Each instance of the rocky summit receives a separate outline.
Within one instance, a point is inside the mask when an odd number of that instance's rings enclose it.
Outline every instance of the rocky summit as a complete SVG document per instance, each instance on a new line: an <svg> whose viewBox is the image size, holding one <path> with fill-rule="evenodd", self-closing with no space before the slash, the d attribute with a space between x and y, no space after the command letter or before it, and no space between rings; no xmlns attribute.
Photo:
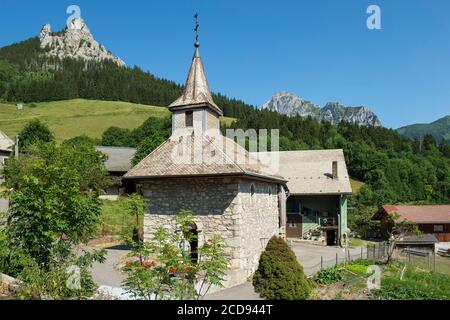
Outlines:
<svg viewBox="0 0 450 320"><path fill-rule="evenodd" d="M95 40L86 24L82 18L77 18L72 20L67 28L59 32L53 33L50 24L45 24L39 36L41 48L48 50L46 54L50 56L62 59L66 58L98 62L106 60L110 60L120 66L125 66L125 63L119 58L115 56Z"/></svg>
<svg viewBox="0 0 450 320"><path fill-rule="evenodd" d="M382 125L378 117L368 108L363 106L355 107L346 107L337 102L328 102L322 109L320 106L304 100L298 96L294 94L286 92L278 92L268 101L263 105L263 109L266 109L293 117L298 115L302 117L306 117L310 116L320 121L327 121L336 124L342 121L360 125L380 126Z"/></svg>

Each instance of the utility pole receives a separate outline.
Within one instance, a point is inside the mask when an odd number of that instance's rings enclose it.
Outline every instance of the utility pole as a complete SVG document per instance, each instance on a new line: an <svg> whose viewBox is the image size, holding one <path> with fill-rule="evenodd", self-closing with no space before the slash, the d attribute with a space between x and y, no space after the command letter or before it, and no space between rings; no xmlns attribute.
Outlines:
<svg viewBox="0 0 450 320"><path fill-rule="evenodd" d="M18 159L19 157L19 135L16 135L15 151L15 158Z"/></svg>

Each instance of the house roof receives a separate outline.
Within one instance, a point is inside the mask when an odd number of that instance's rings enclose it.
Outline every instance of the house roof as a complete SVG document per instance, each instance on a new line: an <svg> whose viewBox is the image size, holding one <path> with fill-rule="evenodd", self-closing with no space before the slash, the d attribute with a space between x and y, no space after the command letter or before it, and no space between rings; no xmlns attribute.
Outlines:
<svg viewBox="0 0 450 320"><path fill-rule="evenodd" d="M196 45L195 53L192 62L186 82L184 91L182 96L169 105L169 110L173 110L187 108L191 109L201 107L207 107L216 112L220 116L224 115L222 111L214 102L209 87L201 57L200 56L198 46Z"/></svg>
<svg viewBox="0 0 450 320"><path fill-rule="evenodd" d="M172 137L167 140L138 164L125 174L124 178L135 179L178 177L207 176L218 176L222 175L233 176L247 176L260 179L271 180L283 183L286 181L282 177L275 174L243 148L232 140L219 134L215 136L201 135L193 135L176 137Z"/></svg>
<svg viewBox="0 0 450 320"><path fill-rule="evenodd" d="M398 240L396 240L396 243L403 244L434 244L439 242L437 238L432 234L425 234L421 235L411 235L405 236L402 238Z"/></svg>
<svg viewBox="0 0 450 320"><path fill-rule="evenodd" d="M344 154L341 148L336 150L318 150L296 151L288 151L259 153L259 157L263 164L271 164L272 166L278 161L278 169L276 173L287 180L287 186L291 194L304 195L312 195L327 194L331 195L344 194L351 194L352 190L346 165ZM332 165L333 161L338 161L338 178L333 180L332 173Z"/></svg>
<svg viewBox="0 0 450 320"><path fill-rule="evenodd" d="M12 151L12 148L15 143L14 142L14 141L9 138L4 132L0 131L0 150L3 151Z"/></svg>
<svg viewBox="0 0 450 320"><path fill-rule="evenodd" d="M399 219L421 224L432 223L450 223L450 205L385 205L371 218L374 220L379 220L386 214L398 213L400 215Z"/></svg>
<svg viewBox="0 0 450 320"><path fill-rule="evenodd" d="M105 164L106 167L109 172L126 172L131 169L132 166L131 161L136 150L135 148L114 147L104 146L97 146L96 149L101 152L108 156L108 158Z"/></svg>

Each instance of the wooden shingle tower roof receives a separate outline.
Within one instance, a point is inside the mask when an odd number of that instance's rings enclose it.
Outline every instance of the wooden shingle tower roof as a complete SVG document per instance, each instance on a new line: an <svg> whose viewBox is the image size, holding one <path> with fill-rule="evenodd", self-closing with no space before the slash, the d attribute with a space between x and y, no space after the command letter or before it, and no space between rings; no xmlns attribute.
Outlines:
<svg viewBox="0 0 450 320"><path fill-rule="evenodd" d="M208 107L220 116L224 115L222 111L214 102L209 87L205 71L199 51L198 30L199 26L197 22L195 30L197 33L195 45L195 50L191 65L184 90L183 95L180 97L169 106L169 110L179 110L187 107L191 109L194 107Z"/></svg>

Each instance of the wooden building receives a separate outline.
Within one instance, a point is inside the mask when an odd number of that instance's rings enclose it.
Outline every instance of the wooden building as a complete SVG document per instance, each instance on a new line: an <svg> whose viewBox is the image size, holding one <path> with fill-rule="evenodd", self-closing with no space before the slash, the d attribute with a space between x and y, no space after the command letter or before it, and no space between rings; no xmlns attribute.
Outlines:
<svg viewBox="0 0 450 320"><path fill-rule="evenodd" d="M383 205L380 209L371 219L380 221L380 229L383 237L387 237L392 226L392 222L389 216L395 213L399 215L399 221L409 221L417 224L420 231L424 234L434 235L439 242L450 242L450 205L416 205Z"/></svg>
<svg viewBox="0 0 450 320"><path fill-rule="evenodd" d="M105 166L108 171L111 182L111 184L106 191L106 198L111 197L116 197L121 195L127 192L134 191L128 189L126 183L121 179L132 167L132 159L136 150L135 148L118 147L102 146L97 146L96 149L106 155L107 159L105 163ZM131 189L135 186L130 186Z"/></svg>

